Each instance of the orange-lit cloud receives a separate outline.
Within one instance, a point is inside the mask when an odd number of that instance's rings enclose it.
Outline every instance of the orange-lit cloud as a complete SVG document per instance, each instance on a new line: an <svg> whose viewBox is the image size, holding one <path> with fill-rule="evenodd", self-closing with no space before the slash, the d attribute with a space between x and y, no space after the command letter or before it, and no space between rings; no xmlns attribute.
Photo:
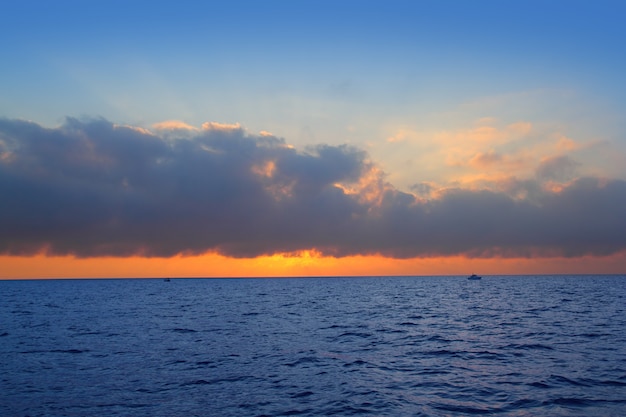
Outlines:
<svg viewBox="0 0 626 417"><path fill-rule="evenodd" d="M411 130L406 128L402 128L398 130L392 135L385 140L390 143L402 142L408 140L415 137L417 135Z"/></svg>
<svg viewBox="0 0 626 417"><path fill-rule="evenodd" d="M205 130L225 131L240 130L242 126L238 123L233 124L229 124L214 122L206 122L202 124L202 128Z"/></svg>
<svg viewBox="0 0 626 417"><path fill-rule="evenodd" d="M567 182L576 177L592 176L626 179L622 168L626 157L623 151L612 146L610 142L596 138L574 139L549 126L537 126L525 121L503 124L492 118L478 119L471 127L450 130L418 132L402 126L387 140L387 166L395 166L400 160L403 164L403 181L409 188L424 181L439 184L436 188L446 188L460 186L473 189L485 188L498 189L498 184L508 179L547 181L546 166L551 161L569 161L569 178L560 177L561 182ZM409 177L411 172L418 178L411 183ZM389 165L390 158L395 158L396 164ZM552 184L558 179L550 178Z"/></svg>
<svg viewBox="0 0 626 417"><path fill-rule="evenodd" d="M487 179L491 178L495 179L507 175L528 176L533 172L536 156L534 139L535 130L530 122L518 122L500 126L494 118L482 118L469 128L445 131L417 132L405 127L400 128L386 140L396 146L401 158L411 158L411 164L417 172L431 180L443 183L452 183L469 184L472 178ZM544 155L543 151L538 154Z"/></svg>
<svg viewBox="0 0 626 417"><path fill-rule="evenodd" d="M436 144L441 159L445 161L447 165L455 167L473 167L483 169L489 165L490 169L497 171L506 168L510 174L512 168L519 172L520 168L524 168L523 161L528 160L524 150L529 146L522 143L524 138L532 132L532 124L525 122L517 122L501 128L490 125L480 125L467 130L452 132L438 132L433 139Z"/></svg>
<svg viewBox="0 0 626 417"><path fill-rule="evenodd" d="M157 130L182 130L197 131L197 128L186 123L181 121L175 120L168 120L170 121L165 121L153 124L152 127Z"/></svg>
<svg viewBox="0 0 626 417"><path fill-rule="evenodd" d="M262 177L272 178L276 170L276 165L275 161L266 161L260 165L254 165L252 168L252 172Z"/></svg>
<svg viewBox="0 0 626 417"><path fill-rule="evenodd" d="M50 129L31 122L0 119L1 152L10 152L12 157L0 160L0 192L10 204L0 205L0 254L19 257L39 254L85 258L195 258L210 252L238 260L243 265L254 260L283 265L330 264L333 259L393 259L400 260L454 257L466 259L571 258L612 256L626 249L626 219L621 211L626 205L626 181L619 178L582 177L580 162L570 156L543 154L523 176L508 172L520 150L506 146L538 142L525 135L534 130L524 122L499 129L482 126L470 132L468 160L459 166L454 182L416 181L411 193L402 191L389 182L385 173L363 150L349 146L318 145L299 151L274 136L248 134L241 126L212 123L177 140L130 127L118 126L103 119L89 120L68 119L64 125ZM462 145L460 134L440 136L454 149Z"/></svg>

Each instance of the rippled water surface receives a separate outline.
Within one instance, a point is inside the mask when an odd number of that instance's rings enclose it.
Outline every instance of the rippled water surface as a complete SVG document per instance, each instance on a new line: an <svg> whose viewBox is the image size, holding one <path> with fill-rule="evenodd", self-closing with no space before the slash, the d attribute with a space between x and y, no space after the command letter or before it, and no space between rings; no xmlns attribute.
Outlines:
<svg viewBox="0 0 626 417"><path fill-rule="evenodd" d="M462 277L255 279L94 280L0 281L0 415L5 416L292 416L357 415L396 416L496 415L511 416L626 416L626 276L495 276L472 282Z"/></svg>

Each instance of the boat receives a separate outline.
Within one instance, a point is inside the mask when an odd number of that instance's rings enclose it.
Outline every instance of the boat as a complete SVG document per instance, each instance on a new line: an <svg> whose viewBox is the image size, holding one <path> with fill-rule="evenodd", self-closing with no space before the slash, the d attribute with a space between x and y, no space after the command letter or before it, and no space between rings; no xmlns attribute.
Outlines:
<svg viewBox="0 0 626 417"><path fill-rule="evenodd" d="M164 281L166 282L170 282L170 278L165 278Z"/></svg>
<svg viewBox="0 0 626 417"><path fill-rule="evenodd" d="M480 280L482 277L475 274L473 274L467 278L469 279L467 280Z"/></svg>

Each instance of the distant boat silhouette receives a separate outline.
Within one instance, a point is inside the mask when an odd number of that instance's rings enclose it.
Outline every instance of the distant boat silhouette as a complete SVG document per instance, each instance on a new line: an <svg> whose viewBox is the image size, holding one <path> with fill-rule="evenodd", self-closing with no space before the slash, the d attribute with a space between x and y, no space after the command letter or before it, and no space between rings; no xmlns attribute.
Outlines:
<svg viewBox="0 0 626 417"><path fill-rule="evenodd" d="M170 278L165 278L164 281L166 282L170 282Z"/></svg>
<svg viewBox="0 0 626 417"><path fill-rule="evenodd" d="M475 275L477 274L473 274L467 278L470 280L479 280L483 277L479 276Z"/></svg>

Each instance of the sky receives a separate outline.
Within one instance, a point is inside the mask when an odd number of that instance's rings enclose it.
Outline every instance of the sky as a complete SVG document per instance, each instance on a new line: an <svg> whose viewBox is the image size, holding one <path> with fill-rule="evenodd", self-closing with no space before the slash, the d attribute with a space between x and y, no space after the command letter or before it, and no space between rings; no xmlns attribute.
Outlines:
<svg viewBox="0 0 626 417"><path fill-rule="evenodd" d="M249 1L209 2L105 1L2 1L0 41L0 278L219 276L414 275L461 274L626 273L626 91L626 26L622 24L626 5L623 1Z"/></svg>

